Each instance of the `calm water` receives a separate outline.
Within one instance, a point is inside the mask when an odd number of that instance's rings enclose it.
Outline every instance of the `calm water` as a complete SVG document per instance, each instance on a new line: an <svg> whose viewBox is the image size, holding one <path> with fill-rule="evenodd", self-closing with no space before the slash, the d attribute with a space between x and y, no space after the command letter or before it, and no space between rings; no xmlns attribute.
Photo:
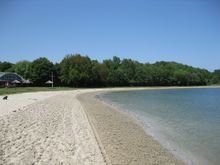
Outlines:
<svg viewBox="0 0 220 165"><path fill-rule="evenodd" d="M134 115L143 122L146 130L149 133L162 144L187 162L187 164L220 164L220 89L216 88L210 88L208 89L182 89L150 90L140 91L118 92L107 93L101 95L101 99L113 105Z"/></svg>

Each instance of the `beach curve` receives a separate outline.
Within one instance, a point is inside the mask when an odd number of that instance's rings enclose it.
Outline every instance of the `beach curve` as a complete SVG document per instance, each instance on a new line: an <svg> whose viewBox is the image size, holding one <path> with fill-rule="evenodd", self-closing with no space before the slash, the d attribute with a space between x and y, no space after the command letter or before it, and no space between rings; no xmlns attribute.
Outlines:
<svg viewBox="0 0 220 165"><path fill-rule="evenodd" d="M25 164L29 163L42 164L50 163L77 164L165 164L183 164L180 160L176 159L170 152L165 149L151 137L147 135L140 125L134 121L131 117L121 113L113 108L101 102L94 98L97 92L103 92L123 90L141 90L146 88L109 88L105 89L79 89L79 90L51 93L46 97L42 99L35 99L31 93L26 98L33 101L28 103L23 96L25 104L14 104L14 107L9 110L5 114L3 111L8 108L1 108L6 105L0 101L0 116L0 164ZM22 94L16 94L17 99L21 99ZM17 101L7 100L13 104ZM14 100L16 100L15 96L11 95ZM94 112L99 114L92 114Z"/></svg>
<svg viewBox="0 0 220 165"><path fill-rule="evenodd" d="M112 88L114 89L98 90L95 92L88 92L77 96L77 97L83 106L91 123L96 130L106 153L108 158L112 164L185 164L178 158L177 158L170 152L159 144L154 138L149 135L147 135L142 126L139 122L129 115L116 109L105 103L95 98L96 95L102 92L126 90L127 89L123 88ZM128 90L134 90L136 89L130 88ZM137 90L142 90L142 87Z"/></svg>

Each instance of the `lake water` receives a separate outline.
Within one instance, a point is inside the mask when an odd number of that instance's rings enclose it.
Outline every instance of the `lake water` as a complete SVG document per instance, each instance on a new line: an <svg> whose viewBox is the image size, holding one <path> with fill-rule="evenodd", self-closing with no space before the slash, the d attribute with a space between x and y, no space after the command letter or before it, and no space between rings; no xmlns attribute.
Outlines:
<svg viewBox="0 0 220 165"><path fill-rule="evenodd" d="M195 88L197 89L172 89L150 90L119 92L105 93L101 95L101 99L123 110L128 112L142 121L147 132L150 134L164 146L169 149L175 154L183 159L188 164L220 164L220 88L206 88L201 89Z"/></svg>

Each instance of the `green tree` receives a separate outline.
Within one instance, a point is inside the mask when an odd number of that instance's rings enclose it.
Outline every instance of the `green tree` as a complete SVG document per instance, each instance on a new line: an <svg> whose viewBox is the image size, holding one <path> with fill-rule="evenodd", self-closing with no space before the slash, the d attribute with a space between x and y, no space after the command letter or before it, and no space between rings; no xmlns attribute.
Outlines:
<svg viewBox="0 0 220 165"><path fill-rule="evenodd" d="M212 74L212 83L216 84L219 83L220 83L220 69L215 70Z"/></svg>
<svg viewBox="0 0 220 165"><path fill-rule="evenodd" d="M10 71L10 68L11 70L14 64L13 64L9 62L4 61L6 62L1 62L0 60L0 72L5 72Z"/></svg>
<svg viewBox="0 0 220 165"><path fill-rule="evenodd" d="M13 71L18 74L25 78L26 79L30 79L31 73L31 62L27 61L19 61L21 62L17 62L14 66L13 64Z"/></svg>
<svg viewBox="0 0 220 165"><path fill-rule="evenodd" d="M59 63L55 63L53 69L53 77L54 85L57 86L61 86L64 84L62 84L60 79L61 73L60 64Z"/></svg>
<svg viewBox="0 0 220 165"><path fill-rule="evenodd" d="M135 79L136 69L136 62L132 61L134 60L129 59L125 59L123 60L122 61L120 67L122 70L124 77L125 82L126 80L126 84L133 85L137 84L136 83Z"/></svg>
<svg viewBox="0 0 220 165"><path fill-rule="evenodd" d="M31 76L30 76L32 81L33 81L34 84L40 86L44 86L46 81L50 80L52 79L51 75L52 77L52 73L54 70L53 65L54 64L47 59L48 58L42 57L40 58L39 58L35 60L31 63Z"/></svg>
<svg viewBox="0 0 220 165"><path fill-rule="evenodd" d="M175 85L185 86L186 85L190 85L188 83L188 79L187 78L188 72L184 70L180 69L178 71L177 69L174 73L174 76L176 83Z"/></svg>
<svg viewBox="0 0 220 165"><path fill-rule="evenodd" d="M105 64L101 63L100 64L97 60L93 60L92 63L92 86L106 86L107 84L107 80L108 70Z"/></svg>
<svg viewBox="0 0 220 165"><path fill-rule="evenodd" d="M121 64L121 61L119 57L114 56L112 60L111 59L105 60L103 62L107 69L107 84L110 86L118 86L122 84L122 80L121 79L126 79L123 77L125 76L121 74L124 72L120 69L119 68ZM119 78L118 77L119 75L124 76ZM123 81L124 84L124 80Z"/></svg>
<svg viewBox="0 0 220 165"><path fill-rule="evenodd" d="M111 59L104 60L103 62L99 62L96 60L92 60L87 56L82 56L79 54L73 54L65 56L61 63L54 64L45 58L39 58L35 60L31 63L27 61L21 61L16 63L15 65L9 62L0 62L0 71L8 71L15 72L21 75L27 79L31 78L32 81L37 85L44 85L45 82L50 79L51 81L52 71L54 75L54 80L55 84L73 86L79 87L100 86L151 86L188 85L205 85L213 83L220 83L220 69L216 70L212 73L204 69L197 68L179 63L173 62L160 61L153 64L145 63L140 63L131 59L121 59L115 56Z"/></svg>
<svg viewBox="0 0 220 165"><path fill-rule="evenodd" d="M68 55L61 61L60 66L61 75L60 78L62 82L68 85L73 86L90 86L92 81L92 66L90 58L86 56L82 56L79 54Z"/></svg>

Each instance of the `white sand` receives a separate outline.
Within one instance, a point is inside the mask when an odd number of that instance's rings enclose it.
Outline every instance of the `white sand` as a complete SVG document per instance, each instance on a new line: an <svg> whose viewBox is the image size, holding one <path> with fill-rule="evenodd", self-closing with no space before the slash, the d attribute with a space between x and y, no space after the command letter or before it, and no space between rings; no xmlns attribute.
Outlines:
<svg viewBox="0 0 220 165"><path fill-rule="evenodd" d="M16 110L23 107L38 101L43 100L49 97L58 95L66 92L58 91L60 92L54 91L56 92L34 92L26 93L16 94L6 95L8 96L8 100L3 100L4 95L2 96L0 96L0 116L7 115L15 110Z"/></svg>
<svg viewBox="0 0 220 165"><path fill-rule="evenodd" d="M10 95L8 100L0 101L0 164L69 164L105 164L104 160L91 127L79 101L75 97L77 92L42 92Z"/></svg>

